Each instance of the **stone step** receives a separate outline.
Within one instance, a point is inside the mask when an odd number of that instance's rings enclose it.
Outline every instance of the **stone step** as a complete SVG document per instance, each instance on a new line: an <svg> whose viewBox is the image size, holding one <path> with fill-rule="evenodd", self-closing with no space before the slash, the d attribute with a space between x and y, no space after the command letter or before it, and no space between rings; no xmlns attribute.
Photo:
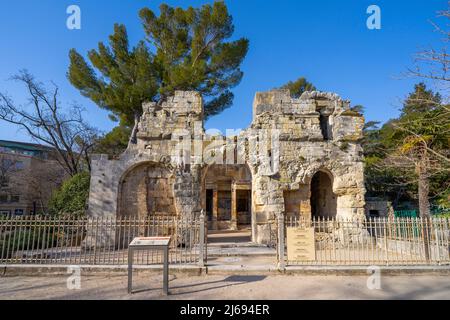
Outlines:
<svg viewBox="0 0 450 320"><path fill-rule="evenodd" d="M221 242L209 243L208 241L208 247L214 248L212 247L229 248L268 248L267 245L251 243L235 243L225 242Z"/></svg>
<svg viewBox="0 0 450 320"><path fill-rule="evenodd" d="M234 256L234 257L241 256L272 256L277 254L275 248L270 248L266 246L260 245L253 245L231 244L225 244L219 245L215 244L211 245L208 244L207 253L209 257L216 256L216 257L225 256L229 256L227 257Z"/></svg>

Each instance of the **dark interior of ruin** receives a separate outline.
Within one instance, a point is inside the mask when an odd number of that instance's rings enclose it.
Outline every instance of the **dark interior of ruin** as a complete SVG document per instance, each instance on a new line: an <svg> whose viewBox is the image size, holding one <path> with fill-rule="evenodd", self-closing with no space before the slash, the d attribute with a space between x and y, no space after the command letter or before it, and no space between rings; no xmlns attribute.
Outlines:
<svg viewBox="0 0 450 320"><path fill-rule="evenodd" d="M336 215L336 206L337 208L336 196L333 192L332 186L332 182L328 174L324 172L320 171L313 176L311 183L311 211L312 217L320 218L335 217Z"/></svg>

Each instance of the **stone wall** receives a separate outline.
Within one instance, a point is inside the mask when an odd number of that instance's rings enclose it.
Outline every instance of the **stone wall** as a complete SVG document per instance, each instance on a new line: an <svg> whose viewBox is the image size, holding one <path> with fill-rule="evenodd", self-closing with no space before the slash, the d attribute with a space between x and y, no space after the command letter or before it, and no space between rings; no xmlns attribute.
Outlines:
<svg viewBox="0 0 450 320"><path fill-rule="evenodd" d="M387 217L394 216L394 210L391 202L382 199L374 198L368 198L366 201L365 211L366 217L371 218L381 217L385 218Z"/></svg>
<svg viewBox="0 0 450 320"><path fill-rule="evenodd" d="M194 92L178 92L161 105L153 103L143 104L144 113L140 121L137 145L133 145L117 160L109 160L105 155L93 158L89 212L91 216L118 216L131 214L130 209L124 209L118 202L131 203L125 207L138 207L137 215L168 214L180 216L197 215L206 205L206 185L216 183L222 179L227 181L230 190L217 190L231 193L221 197L231 204L231 217L227 227L236 228L238 190L251 190L251 221L253 242L269 243L275 217L282 215L311 217L312 178L319 172L326 174L331 182L328 188L318 186L324 193L324 202L334 201L336 210L326 209L328 215L344 218L364 217L364 197L363 156L360 144L364 118L350 110L350 102L343 100L333 93L309 92L294 100L285 89L256 94L253 107L254 116L250 127L235 137L208 137L203 130L203 106L201 96ZM151 198L151 192L169 194L162 201L167 207L163 210L149 207L148 203L157 201ZM153 183L162 187L151 189L152 169L158 168L161 181ZM205 179L212 165L222 165L229 169L227 173L215 168L214 173ZM226 161L232 154L234 161L231 165ZM219 199L217 195L212 201L216 206ZM240 178L239 169L247 172ZM239 171L234 175L228 173L235 169Z"/></svg>
<svg viewBox="0 0 450 320"><path fill-rule="evenodd" d="M119 211L118 201L122 198L131 203L139 200L137 195L134 200L129 193L139 193L143 184L148 187L152 184L151 180L160 174L167 181L152 182L160 188L156 190L141 191L141 195L151 198L151 193L170 193L169 200L173 195L174 205L165 204L170 210L170 214L181 215L197 214L200 210L200 174L201 166L198 159L188 153L184 154L179 151L180 138L187 136L203 135L202 123L203 119L202 100L199 94L192 92L178 92L160 107L153 103L143 104L144 113L140 121L137 145L132 145L118 160L111 160L105 155L93 156L92 165L91 188L89 200L89 216L106 216L115 217L127 214ZM148 208L148 214L158 212L158 207L155 211ZM133 170L137 170L128 177L131 181L127 182L126 178ZM197 133L196 125L201 127ZM160 201L165 202L170 201L166 199ZM125 188L121 187L125 181ZM147 203L141 199L143 203Z"/></svg>
<svg viewBox="0 0 450 320"><path fill-rule="evenodd" d="M130 217L143 218L147 217L150 211L157 216L172 216L176 215L175 204L173 190L174 179L169 170L159 165L149 164L144 164L135 168L126 174L121 181L119 193L119 200L118 217Z"/></svg>
<svg viewBox="0 0 450 320"><path fill-rule="evenodd" d="M264 242L270 231L267 222L274 221L277 216L286 212L285 204L291 213L296 212L303 216L311 216L311 206L307 204L311 196L311 180L318 171L326 172L332 178L332 192L336 197L336 217L341 218L364 217L364 196L363 155L360 143L365 118L350 111L350 102L343 100L334 94L318 92L307 92L298 99L291 98L289 92L284 90L274 91L256 94L253 108L254 114L252 125L244 134L249 140L249 153L247 157L253 176L253 200L255 221L254 226L254 241ZM268 142L255 138L260 130L268 131L268 136L277 136L279 143L278 147L279 161L275 170L261 164L266 156L259 144ZM290 211L296 206L296 210Z"/></svg>

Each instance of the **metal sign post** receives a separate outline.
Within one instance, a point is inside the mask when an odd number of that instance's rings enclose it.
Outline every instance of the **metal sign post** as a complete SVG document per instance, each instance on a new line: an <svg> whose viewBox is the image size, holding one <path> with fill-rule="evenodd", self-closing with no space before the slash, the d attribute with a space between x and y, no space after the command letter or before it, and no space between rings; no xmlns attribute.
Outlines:
<svg viewBox="0 0 450 320"><path fill-rule="evenodd" d="M131 294L132 292L132 274L134 253L135 251L154 250L161 250L164 252L163 271L163 292L165 295L169 295L168 287L169 257L169 246L171 237L138 237L133 240L129 245L128 250L128 293Z"/></svg>

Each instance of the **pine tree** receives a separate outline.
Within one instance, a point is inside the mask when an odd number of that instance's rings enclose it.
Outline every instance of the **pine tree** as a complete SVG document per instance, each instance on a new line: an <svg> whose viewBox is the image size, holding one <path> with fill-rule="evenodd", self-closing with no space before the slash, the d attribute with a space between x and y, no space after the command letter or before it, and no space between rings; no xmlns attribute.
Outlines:
<svg viewBox="0 0 450 320"><path fill-rule="evenodd" d="M306 80L306 78L302 77L301 77L294 81L290 81L281 87L281 89L286 89L290 90L290 93L293 98L300 98L303 93L309 91L315 91L316 89L314 85Z"/></svg>
<svg viewBox="0 0 450 320"><path fill-rule="evenodd" d="M91 65L73 48L70 52L70 65L68 73L69 80L85 96L89 98L102 108L111 111L111 118L119 120L122 126L133 127L130 141L135 142L138 120L142 112L142 103L146 101L161 103L176 90L187 90L198 91L205 98L205 117L216 115L231 105L234 97L230 89L239 84L243 76L240 66L248 51L248 40L244 38L233 41L226 41L235 33L232 19L225 4L221 1L217 1L212 5L207 4L199 8L174 8L164 4L160 6L160 15L158 16L148 8L142 9L139 14L147 37L131 49L125 26L116 24L108 46L100 42L97 50L91 50L88 54Z"/></svg>

